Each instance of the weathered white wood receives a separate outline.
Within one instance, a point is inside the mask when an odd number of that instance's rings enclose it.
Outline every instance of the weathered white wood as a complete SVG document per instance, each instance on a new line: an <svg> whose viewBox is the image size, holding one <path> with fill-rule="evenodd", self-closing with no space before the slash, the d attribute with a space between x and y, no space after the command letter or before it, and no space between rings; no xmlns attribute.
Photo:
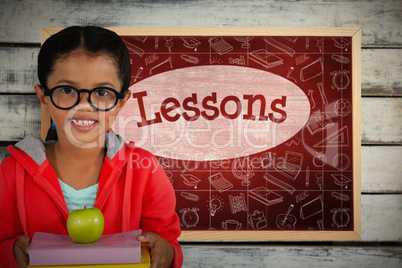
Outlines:
<svg viewBox="0 0 402 268"><path fill-rule="evenodd" d="M402 58L402 49L362 49L362 95L373 95L377 94L384 95L402 94L402 64L400 59ZM32 87L37 81L37 76L36 72L37 66L37 55L39 51L39 47L0 47L0 92L32 92Z"/></svg>
<svg viewBox="0 0 402 268"><path fill-rule="evenodd" d="M109 27L106 29L113 29L117 34L125 36L133 36L137 35L141 36L152 35L161 36L165 35L170 36L181 36L185 35L194 36L205 36L209 35L216 36L327 36L332 37L341 36L354 37L361 34L361 29L356 27L354 28L344 28L328 27L324 28L320 27L286 27L288 28L256 27L200 27L196 28L188 27L172 27L168 28L164 27L159 28L143 27L129 27L131 28L123 27ZM60 27L48 27L42 28L41 35L41 44L52 35L64 29ZM356 44L361 44L361 40L356 38Z"/></svg>
<svg viewBox="0 0 402 268"><path fill-rule="evenodd" d="M377 195L365 194L362 197L362 234L362 241L395 241L402 242L402 194Z"/></svg>
<svg viewBox="0 0 402 268"><path fill-rule="evenodd" d="M20 95L8 95L0 97L0 127L0 141L18 141L30 134L36 136L40 136L40 103L36 95L28 95L24 96Z"/></svg>
<svg viewBox="0 0 402 268"><path fill-rule="evenodd" d="M398 268L402 266L402 249L399 247L382 247L378 248L368 247L323 246L297 245L292 246L276 245L224 245L190 245L183 243L182 247L184 258L183 268L191 268L206 267L210 268L237 267L264 268L269 267L292 268L320 268L324 267L328 268L351 267L370 267L375 268L379 267Z"/></svg>
<svg viewBox="0 0 402 268"><path fill-rule="evenodd" d="M399 0L381 1L318 1L313 0L299 1L261 1L257 0L237 1L233 0L221 1L208 0L192 1L132 1L128 0L114 1L63 1L49 0L33 1L26 0L22 1L0 1L0 8L3 12L0 18L0 42L29 43L40 43L40 27L62 27L70 25L85 25L90 24L108 27L363 27L363 44L380 45L398 45L402 43L401 38L400 19L401 7Z"/></svg>
<svg viewBox="0 0 402 268"><path fill-rule="evenodd" d="M402 221L402 194L380 194L376 195L368 194L361 195L361 240L368 242L381 241L402 242L402 225L400 224ZM193 232L193 237L197 237L196 239L192 239L187 234L183 234L186 236L185 241L192 241L216 240L220 241L237 241L240 235L243 241L255 241L255 235L253 235L251 231L249 239L239 232L240 233L233 232L233 239L227 234L217 233L215 237L212 236L213 231L207 232L207 238L203 237L201 233ZM272 237L264 238L267 237L263 234L260 235L265 239L271 241L296 240L292 235L290 231L283 234L273 233ZM313 232L310 237L306 232L301 236L296 233L299 237L296 239L300 241L302 240L309 241L314 234ZM333 240L337 241L339 237L333 238L332 234L330 235L324 235L325 241L329 240ZM349 240L345 238L344 240Z"/></svg>
<svg viewBox="0 0 402 268"><path fill-rule="evenodd" d="M362 98L362 143L402 143L402 98ZM0 100L0 110L5 116L11 111L17 113L16 116L7 116L0 117L0 122L4 127L0 129L0 140L7 141L14 141L22 139L27 133L40 136L40 116L35 116L40 114L40 104L35 95L24 96L18 95L4 95Z"/></svg>
<svg viewBox="0 0 402 268"><path fill-rule="evenodd" d="M362 241L370 242L381 241L402 242L402 225L400 224L402 221L402 194L363 194L361 199L362 207L361 211L362 215L362 229L361 233L362 237ZM1 148L0 155L3 159L6 153L5 148ZM400 185L400 181L402 178L399 178L395 183ZM366 185L365 181L363 178L363 187ZM386 174L381 177L385 178ZM383 148L382 146L377 148Z"/></svg>
<svg viewBox="0 0 402 268"><path fill-rule="evenodd" d="M402 193L402 167L400 157L402 154L402 146L362 146L362 189L362 193ZM8 153L5 147L0 147L0 160L1 162Z"/></svg>
<svg viewBox="0 0 402 268"><path fill-rule="evenodd" d="M362 83L362 95L402 95L402 49L362 49L362 71L361 75ZM0 93L33 93L33 87L38 81L36 72L37 66L37 55L39 51L39 43L37 47L0 47Z"/></svg>
<svg viewBox="0 0 402 268"><path fill-rule="evenodd" d="M362 49L361 79L362 81L362 95L402 95L402 49Z"/></svg>
<svg viewBox="0 0 402 268"><path fill-rule="evenodd" d="M402 154L402 146L363 146L362 149L362 193L402 193L402 167L400 157ZM1 162L8 153L6 147L0 147L0 160Z"/></svg>
<svg viewBox="0 0 402 268"><path fill-rule="evenodd" d="M362 193L402 193L402 163L401 159L402 153L402 146L363 146L361 155L362 179Z"/></svg>
<svg viewBox="0 0 402 268"><path fill-rule="evenodd" d="M402 193L402 167L400 157L402 154L402 146L362 146L362 189L362 193ZM5 147L0 147L0 160L1 162L8 153Z"/></svg>
<svg viewBox="0 0 402 268"><path fill-rule="evenodd" d="M37 74L37 58L39 51L39 47L35 48L21 47L0 47L0 93L34 93L33 86L38 83Z"/></svg>
<svg viewBox="0 0 402 268"><path fill-rule="evenodd" d="M11 43L17 47L0 48L0 93L22 93L33 92L32 87L36 82L36 57L40 47L24 47L14 43L40 44L40 27L60 27L92 24L107 27L362 27L362 46L374 48L362 50L362 95L402 95L401 56L402 50L401 15L402 7L399 0L379 1L372 0L354 1L325 1L309 0L288 2L284 1L235 0L163 1L97 0L75 1L42 0L38 1L28 0L14 1L0 0L0 43ZM402 267L401 226L402 218L402 194L388 194L402 192L401 146L362 146L362 193L362 227L362 239L368 247L353 244L349 246L323 246L315 243L290 245L255 244L251 243L247 245L202 243L195 245L182 243L185 257L184 267L373 267ZM401 143L401 98L362 98L362 143ZM40 135L40 106L35 96L18 96L2 95L0 102L0 140L6 142L19 140L27 134ZM393 247L385 247L381 242L400 242ZM5 155L4 146L0 151L0 160ZM386 49L391 46L400 49Z"/></svg>
<svg viewBox="0 0 402 268"><path fill-rule="evenodd" d="M362 117L361 121L362 135L362 143L398 143L402 142L402 98L362 98Z"/></svg>

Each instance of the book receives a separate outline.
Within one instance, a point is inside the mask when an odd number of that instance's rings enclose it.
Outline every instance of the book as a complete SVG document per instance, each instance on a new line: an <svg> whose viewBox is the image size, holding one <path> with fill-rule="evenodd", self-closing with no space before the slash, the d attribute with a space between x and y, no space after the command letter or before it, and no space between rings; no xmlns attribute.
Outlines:
<svg viewBox="0 0 402 268"><path fill-rule="evenodd" d="M250 59L266 68L270 68L283 64L283 59L271 53L264 49L260 49L255 51L250 52Z"/></svg>
<svg viewBox="0 0 402 268"><path fill-rule="evenodd" d="M142 255L142 259L141 263L135 264L107 264L87 265L69 265L49 266L32 266L28 265L28 268L149 268L150 266L150 255L148 247L144 244L142 244L141 247Z"/></svg>
<svg viewBox="0 0 402 268"><path fill-rule="evenodd" d="M283 201L283 197L280 195L270 190L265 187L261 186L262 187L255 188L249 191L249 196L262 203L266 205L266 206L270 206L279 203Z"/></svg>
<svg viewBox="0 0 402 268"><path fill-rule="evenodd" d="M63 265L67 266L76 265L92 265L97 264L101 265L110 264L137 264L141 263L141 242L136 239L142 233L141 229L137 230L115 234L103 235L96 241L92 243L76 243L67 235L52 234L40 232L36 232L33 237L30 247L29 254L30 264L32 267L39 266L59 266Z"/></svg>

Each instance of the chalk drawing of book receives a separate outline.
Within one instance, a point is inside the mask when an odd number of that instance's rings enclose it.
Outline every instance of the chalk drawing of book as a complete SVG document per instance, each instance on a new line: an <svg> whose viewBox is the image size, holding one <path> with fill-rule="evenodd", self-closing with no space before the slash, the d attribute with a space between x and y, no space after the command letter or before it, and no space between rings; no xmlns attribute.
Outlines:
<svg viewBox="0 0 402 268"><path fill-rule="evenodd" d="M328 115L322 112L314 117L314 122L308 125L307 124L307 128L312 135L322 131L335 125Z"/></svg>
<svg viewBox="0 0 402 268"><path fill-rule="evenodd" d="M270 68L283 64L283 59L271 53L264 49L260 49L249 53L250 59L266 68Z"/></svg>
<svg viewBox="0 0 402 268"><path fill-rule="evenodd" d="M267 206L270 206L279 203L283 201L283 197L280 195L270 190L263 186L255 188L249 191L249 196Z"/></svg>

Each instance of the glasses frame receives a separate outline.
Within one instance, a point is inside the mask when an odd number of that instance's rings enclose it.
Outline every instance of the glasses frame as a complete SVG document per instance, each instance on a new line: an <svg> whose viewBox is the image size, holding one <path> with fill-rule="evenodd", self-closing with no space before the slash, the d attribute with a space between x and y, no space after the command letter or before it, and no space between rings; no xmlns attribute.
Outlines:
<svg viewBox="0 0 402 268"><path fill-rule="evenodd" d="M43 86L44 90L44 94L45 96L49 96L54 106L62 110L68 110L76 106L80 101L80 94L83 93L88 93L88 101L91 106L95 109L99 111L103 111L104 112L112 110L117 104L117 103L120 99L124 99L126 93L123 93L119 92L112 88L108 87L98 87L91 89L93 90L83 89L76 89L75 87L68 85L61 85L51 88L53 89L48 89L47 87ZM91 100L91 95L95 90L99 90L100 89L105 89L111 91L115 94L116 98L115 103L110 108L104 109L100 109L93 104ZM67 108L61 107L56 104L53 99L53 94L55 90L59 89L60 88L69 88L75 90L78 94L77 100L74 104Z"/></svg>

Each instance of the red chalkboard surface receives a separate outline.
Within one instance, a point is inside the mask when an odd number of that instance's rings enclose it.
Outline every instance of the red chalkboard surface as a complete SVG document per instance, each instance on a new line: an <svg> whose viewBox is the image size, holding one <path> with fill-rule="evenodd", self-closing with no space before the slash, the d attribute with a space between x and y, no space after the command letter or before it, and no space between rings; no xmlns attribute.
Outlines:
<svg viewBox="0 0 402 268"><path fill-rule="evenodd" d="M155 154L165 170L175 190L177 201L176 211L180 218L183 232L180 240L355 240L360 238L360 29L114 29L123 39L129 50L132 63L132 97L123 109L112 128L118 134Z"/></svg>

